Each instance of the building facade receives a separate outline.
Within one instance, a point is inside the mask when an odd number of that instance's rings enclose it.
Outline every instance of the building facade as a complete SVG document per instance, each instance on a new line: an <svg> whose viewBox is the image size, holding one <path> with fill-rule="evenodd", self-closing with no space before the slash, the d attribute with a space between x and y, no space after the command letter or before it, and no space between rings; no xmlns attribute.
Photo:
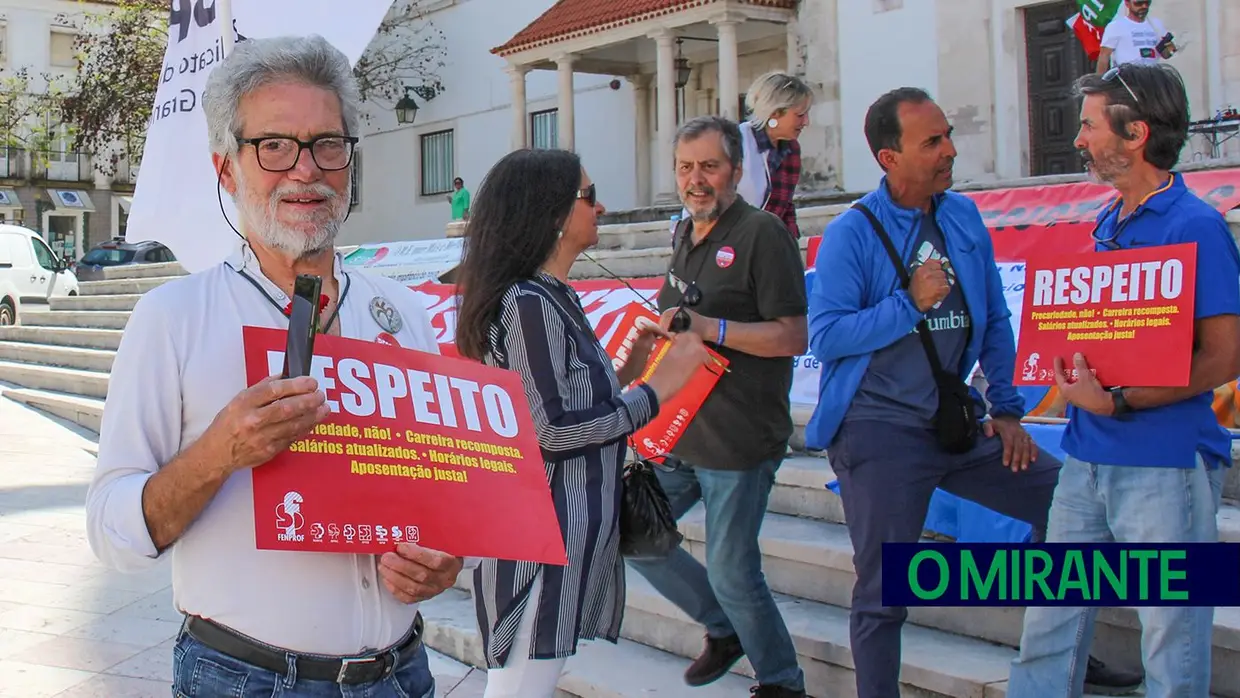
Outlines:
<svg viewBox="0 0 1240 698"><path fill-rule="evenodd" d="M56 113L31 114L50 137L39 145L30 140L22 124L4 123L7 133L0 133L0 219L38 231L54 251L70 260L78 260L94 244L120 234L136 177L136 169L123 162L112 177L98 171L90 154L73 150L72 124L60 123ZM76 18L86 12L106 12L111 3L64 0L0 0L0 79L10 79L22 70L29 76L28 90L36 94L47 90L44 74L63 81L71 78L78 67L74 47Z"/></svg>
<svg viewBox="0 0 1240 698"><path fill-rule="evenodd" d="M362 147L358 202L342 236L346 243L442 237L451 213L446 195L456 175L473 191L495 160L517 147L564 147L579 152L610 211L656 206L673 200L670 136L684 119L710 113L741 117L745 88L761 73L779 68L802 76L817 92L810 125L802 134L802 194L870 190L881 175L862 134L865 110L879 94L899 86L924 87L943 106L956 130L958 181L983 183L1083 171L1073 145L1078 116L1070 85L1092 66L1066 22L1077 10L1073 0L619 0L604 4L591 0L435 0L428 17L446 34L449 54L441 76L448 90L420 108L414 125L399 125L392 114L376 114ZM1152 10L1184 48L1171 61L1186 78L1194 120L1206 118L1231 104L1240 109L1240 3L1227 0L1158 0ZM1240 154L1240 137L1213 147L1206 134L1194 134L1182 159L1200 161Z"/></svg>

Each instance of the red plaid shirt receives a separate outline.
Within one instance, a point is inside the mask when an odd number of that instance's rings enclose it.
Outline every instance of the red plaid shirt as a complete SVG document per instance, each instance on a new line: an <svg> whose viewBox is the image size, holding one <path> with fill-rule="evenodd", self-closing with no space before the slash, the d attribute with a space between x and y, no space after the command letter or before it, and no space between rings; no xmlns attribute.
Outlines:
<svg viewBox="0 0 1240 698"><path fill-rule="evenodd" d="M801 160L799 143L795 140L782 142L779 148L775 148L765 130L757 128L753 131L759 151L765 155L767 168L770 176L770 192L764 208L781 219L794 238L800 237L793 197L798 183L801 170ZM762 202L750 202L756 206Z"/></svg>

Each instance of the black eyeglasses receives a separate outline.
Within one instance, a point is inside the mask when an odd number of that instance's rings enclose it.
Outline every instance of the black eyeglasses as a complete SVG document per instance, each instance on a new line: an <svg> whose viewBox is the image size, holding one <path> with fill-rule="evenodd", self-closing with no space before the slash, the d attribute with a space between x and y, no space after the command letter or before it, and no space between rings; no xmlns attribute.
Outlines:
<svg viewBox="0 0 1240 698"><path fill-rule="evenodd" d="M597 194L596 185L593 183L584 189L578 190L576 198L583 199L592 207L596 205L597 201Z"/></svg>
<svg viewBox="0 0 1240 698"><path fill-rule="evenodd" d="M345 169L350 165L358 138L349 136L331 135L322 135L307 141L285 136L272 136L238 139L238 143L254 146L258 162L262 169L272 172L284 172L293 169L298 161L303 150L308 149L317 167L325 171L336 171Z"/></svg>
<svg viewBox="0 0 1240 698"><path fill-rule="evenodd" d="M702 293L693 281L686 289L682 296L680 303L669 324L669 331L677 333L689 331L691 323L691 318L685 309L697 306L702 300Z"/></svg>
<svg viewBox="0 0 1240 698"><path fill-rule="evenodd" d="M1118 79L1121 84L1128 92L1132 97L1135 103L1140 104L1140 100L1132 89L1124 79L1120 70L1120 65L1110 69L1103 74L1102 79L1105 83Z"/></svg>

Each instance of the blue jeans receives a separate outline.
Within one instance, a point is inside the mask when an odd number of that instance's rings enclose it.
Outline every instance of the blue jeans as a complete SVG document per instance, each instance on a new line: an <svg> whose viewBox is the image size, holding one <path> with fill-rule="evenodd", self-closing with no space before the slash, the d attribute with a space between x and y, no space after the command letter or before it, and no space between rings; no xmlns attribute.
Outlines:
<svg viewBox="0 0 1240 698"><path fill-rule="evenodd" d="M795 647L763 574L758 537L777 470L783 459L766 461L747 471L714 470L698 468L669 457L666 468L656 468L656 474L671 503L672 513L678 520L701 499L706 507L706 568L682 547L663 560L629 560L629 564L645 577L659 592L705 628L711 638L737 635L760 683L804 691L804 675L798 665Z"/></svg>
<svg viewBox="0 0 1240 698"><path fill-rule="evenodd" d="M883 605L882 547L884 543L915 543L920 539L934 492L937 488L1032 526L1035 533L1045 529L1061 463L1042 449L1026 470L1015 473L1004 467L1002 438L980 436L974 449L962 454L947 454L940 448L933 430L869 420L849 421L843 423L829 449L830 464L838 479L843 509L854 551L853 560L856 577L850 607L850 642L855 670L856 695L860 698L899 698L902 661L902 629L908 614L907 608Z"/></svg>
<svg viewBox="0 0 1240 698"><path fill-rule="evenodd" d="M373 683L345 685L327 681L314 681L298 678L291 653L288 673L282 675L238 660L207 647L182 629L174 649L172 697L177 698L215 698L225 696L235 698L434 698L435 685L424 646L420 646L399 665L387 678Z"/></svg>
<svg viewBox="0 0 1240 698"><path fill-rule="evenodd" d="M1199 456L1195 468L1134 467L1091 464L1069 457L1064 464L1052 503L1048 528L1048 542L1150 542L1218 542L1217 516L1225 472L1223 468L1207 469ZM1020 653L1011 666L1007 698L1079 698L1083 692L1088 648L1092 641L1097 608L1033 607L1026 609ZM1146 698L1206 698L1210 687L1213 607L1146 607L1137 609L1141 625Z"/></svg>

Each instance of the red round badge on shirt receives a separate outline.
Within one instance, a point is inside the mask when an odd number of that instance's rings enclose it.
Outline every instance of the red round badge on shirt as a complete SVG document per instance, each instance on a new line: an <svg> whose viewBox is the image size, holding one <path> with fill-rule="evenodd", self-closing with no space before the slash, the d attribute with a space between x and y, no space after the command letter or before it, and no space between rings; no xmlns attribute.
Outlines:
<svg viewBox="0 0 1240 698"><path fill-rule="evenodd" d="M375 342L395 347L399 347L401 346L394 336L387 332L381 332L376 337Z"/></svg>
<svg viewBox="0 0 1240 698"><path fill-rule="evenodd" d="M716 257L716 263L721 268L729 268L735 259L735 251L729 246L725 246L718 250Z"/></svg>

